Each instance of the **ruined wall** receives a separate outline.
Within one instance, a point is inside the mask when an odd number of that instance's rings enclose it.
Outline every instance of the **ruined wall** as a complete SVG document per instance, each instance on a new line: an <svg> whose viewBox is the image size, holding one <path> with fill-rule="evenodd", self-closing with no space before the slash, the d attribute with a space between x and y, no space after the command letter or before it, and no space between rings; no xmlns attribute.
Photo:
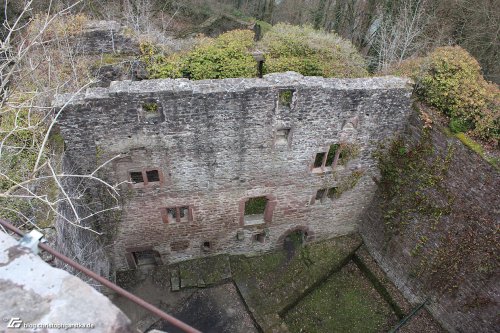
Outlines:
<svg viewBox="0 0 500 333"><path fill-rule="evenodd" d="M88 21L72 42L73 44L74 52L79 55L107 54L138 54L140 53L138 40L128 32L126 28L115 21Z"/></svg>
<svg viewBox="0 0 500 333"><path fill-rule="evenodd" d="M114 254L117 270L135 266L131 251L150 249L157 251L164 263L223 252L238 253L255 253L279 246L287 232L299 228L307 232L307 240L321 239L354 232L360 219L360 215L372 198L376 186L371 178L378 173L372 155L380 140L392 136L403 126L409 113L411 90L406 80L394 77L355 79L330 79L307 77L291 73L266 75L264 79L237 79L190 81L184 79L113 82L109 88L94 88L81 95L73 96L60 117L61 132L66 140L66 156L83 172L114 156L121 155L106 166L105 171L112 182L130 182L122 184L123 214L114 243ZM346 143L352 147L358 147L358 153L344 165L313 169L316 153L328 151L331 144ZM246 200L264 195L268 200L265 212L259 223L248 225L243 215ZM131 184L130 172L144 172L148 170L159 170L160 182ZM165 208L189 206L189 213L180 221L168 219ZM315 200L318 189L334 187L342 190L339 197ZM71 96L58 96L56 104L60 108ZM289 129L285 139L280 129Z"/></svg>
<svg viewBox="0 0 500 333"><path fill-rule="evenodd" d="M450 332L498 332L499 278L498 236L500 197L500 174L497 170L455 138L446 134L437 117L433 117L435 122L424 127L417 111L411 116L403 135L402 142L405 149L394 151L398 156L384 163L384 167L393 171L394 179L381 179L381 184L360 225L359 230L370 253L408 300L415 304L428 300L427 310ZM388 195L386 187L388 180L392 190L398 190L392 195ZM431 119L428 114L424 119ZM403 170L402 175L396 170Z"/></svg>

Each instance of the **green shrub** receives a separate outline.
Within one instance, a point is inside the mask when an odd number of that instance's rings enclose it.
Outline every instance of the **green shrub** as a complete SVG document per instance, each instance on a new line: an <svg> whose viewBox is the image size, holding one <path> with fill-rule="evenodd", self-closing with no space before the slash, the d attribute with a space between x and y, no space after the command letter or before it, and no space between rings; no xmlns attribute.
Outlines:
<svg viewBox="0 0 500 333"><path fill-rule="evenodd" d="M470 121L468 121L458 118L451 118L449 123L449 127L450 129L453 133L457 133L466 132L471 129L473 125Z"/></svg>
<svg viewBox="0 0 500 333"><path fill-rule="evenodd" d="M482 76L478 62L466 51L458 46L438 48L425 59L420 72L416 77L417 83L417 93L423 101L437 108L446 115L450 117L450 126L453 131L461 132L471 130L471 134L481 139L487 140L498 141L499 137L500 92L497 85L486 82Z"/></svg>
<svg viewBox="0 0 500 333"><path fill-rule="evenodd" d="M281 23L272 27L264 36L261 42L262 46L267 52L264 68L267 73L289 71L295 71L308 76L341 77L359 77L368 75L365 63L362 57L350 42L341 38L337 34L314 30L311 26L300 27Z"/></svg>
<svg viewBox="0 0 500 333"><path fill-rule="evenodd" d="M153 46L146 44L141 47L143 58L146 62L151 78L178 78L183 77L195 80L243 77L253 77L257 76L257 68L256 63L250 51L254 44L253 37L253 32L248 30L234 30L223 34L215 39L207 39L192 50L183 54L173 54L169 56L164 56Z"/></svg>
<svg viewBox="0 0 500 333"><path fill-rule="evenodd" d="M264 69L264 73L295 71L308 76L341 77L359 77L368 75L364 61L352 44L335 34L316 31L310 27L301 27L284 24L279 24L272 27L266 25L266 32L262 41L258 46L266 50ZM151 78L188 78L193 80L244 77L257 77L257 64L250 52L256 48L253 31L248 30L234 30L223 34L216 38L206 38L189 52L166 55L158 48L148 43L141 45L142 57L146 63Z"/></svg>

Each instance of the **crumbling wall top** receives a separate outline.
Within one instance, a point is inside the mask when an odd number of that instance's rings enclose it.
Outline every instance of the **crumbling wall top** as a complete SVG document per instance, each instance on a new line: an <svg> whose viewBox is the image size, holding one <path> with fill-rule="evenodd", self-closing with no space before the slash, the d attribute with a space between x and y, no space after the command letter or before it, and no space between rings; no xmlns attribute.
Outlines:
<svg viewBox="0 0 500 333"><path fill-rule="evenodd" d="M330 88L337 90L380 90L405 89L411 92L411 79L391 76L349 79L326 78L320 77L307 77L295 72L286 72L284 73L274 73L266 75L262 78L238 78L203 80L193 81L186 79L158 79L138 81L113 81L109 88L90 88L84 93L56 95L54 103L54 107L61 107L66 104L80 104L87 100L104 99L123 94L142 94L168 92L179 94L205 94L223 92L237 92L255 88L306 87Z"/></svg>

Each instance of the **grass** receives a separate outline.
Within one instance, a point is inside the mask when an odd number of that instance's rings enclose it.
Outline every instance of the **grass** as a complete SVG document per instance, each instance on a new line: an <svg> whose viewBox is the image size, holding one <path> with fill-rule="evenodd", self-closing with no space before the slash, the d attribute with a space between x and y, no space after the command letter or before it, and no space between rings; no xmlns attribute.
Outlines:
<svg viewBox="0 0 500 333"><path fill-rule="evenodd" d="M204 286L216 284L229 278L230 276L229 260L227 255L220 255L216 256L186 261L184 261L178 264L182 289L183 288L192 287L204 287Z"/></svg>
<svg viewBox="0 0 500 333"><path fill-rule="evenodd" d="M366 279L355 265L351 263L338 272L334 274L321 286L307 296L285 316L285 321L291 332L302 332L361 333L378 332L387 327L389 321L396 318L390 308Z"/></svg>
<svg viewBox="0 0 500 333"><path fill-rule="evenodd" d="M331 271L344 264L344 260L359 246L360 240L358 236L350 235L318 243L308 244L304 246L296 246L293 254L282 251L277 251L261 256L252 257L238 256L231 257L231 263L232 275L246 302L259 323L266 329L281 324L278 314L292 305L299 300L303 293L327 277Z"/></svg>

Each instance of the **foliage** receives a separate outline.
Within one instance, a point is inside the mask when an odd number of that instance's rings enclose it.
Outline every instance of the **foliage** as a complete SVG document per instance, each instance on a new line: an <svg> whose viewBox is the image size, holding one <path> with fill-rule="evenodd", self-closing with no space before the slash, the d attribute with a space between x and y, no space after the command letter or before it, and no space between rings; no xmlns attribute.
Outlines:
<svg viewBox="0 0 500 333"><path fill-rule="evenodd" d="M310 26L302 27L281 23L272 27L270 31L265 34L262 40L262 46L267 52L264 67L266 73L289 71L295 71L308 76L341 77L360 77L368 74L362 57L355 48L349 41L343 39L334 33L327 33L323 31L316 31Z"/></svg>
<svg viewBox="0 0 500 333"><path fill-rule="evenodd" d="M155 113L158 111L158 104L154 102L149 102L151 103L144 103L142 107L146 112Z"/></svg>
<svg viewBox="0 0 500 333"><path fill-rule="evenodd" d="M416 76L417 82L417 92L424 102L437 108L451 119L451 130L463 132L470 130L473 135L484 140L498 141L500 137L500 91L496 85L486 82L482 76L478 62L466 51L458 46L438 48L427 57L420 73Z"/></svg>
<svg viewBox="0 0 500 333"><path fill-rule="evenodd" d="M0 190L4 191L8 189L16 183L28 178L33 170L38 154L39 146L43 139L44 129L41 123L40 115L36 113L32 113L27 109L22 109L18 110L6 108L2 110L0 120L0 140L3 146L1 157L0 171L7 176L10 180L5 177L0 177Z"/></svg>
<svg viewBox="0 0 500 333"><path fill-rule="evenodd" d="M279 95L279 99L280 105L290 107L292 102L293 95L293 91L288 89L289 90L284 90L280 91Z"/></svg>
<svg viewBox="0 0 500 333"><path fill-rule="evenodd" d="M234 77L253 77L257 76L257 69L255 61L249 51L253 46L253 33L248 30L234 30L223 34L215 39L206 39L192 50L183 54L175 53L169 56L165 56L156 48L149 44L142 44L141 50L149 72L152 78L179 78L183 77L196 80L207 79L236 78Z"/></svg>
<svg viewBox="0 0 500 333"><path fill-rule="evenodd" d="M368 75L363 59L350 42L344 40L335 34L316 31L309 27L300 27L283 24L277 24L268 31L259 45L268 52L265 57L264 73L291 71L295 71L307 76L341 77L359 77ZM235 30L223 34L214 39L206 38L191 51L183 53L175 53L167 56L156 46L146 43L142 44L141 50L149 71L152 78L178 78L183 77L196 80L203 79L214 79L238 77L257 77L257 66L250 52L256 45L253 39L253 32L245 30Z"/></svg>
<svg viewBox="0 0 500 333"><path fill-rule="evenodd" d="M256 198L251 198L246 202L245 206L245 210L244 214L246 215L259 214L263 214L268 201L266 197L254 197Z"/></svg>
<svg viewBox="0 0 500 333"><path fill-rule="evenodd" d="M365 172L361 170L355 170L349 175L343 179L342 180L337 186L336 190L333 194L334 198L339 198L343 193L352 189L355 187Z"/></svg>
<svg viewBox="0 0 500 333"><path fill-rule="evenodd" d="M450 213L452 199L449 192L441 185L447 175L448 167L453 154L452 146L448 147L446 156L435 155L429 132L427 128L423 133L419 142L412 146L408 146L406 142L399 138L393 141L389 147L381 147L374 156L377 158L382 177L379 184L384 202L384 219L386 235L389 239L394 235L400 234L418 213L431 218L433 224L437 224L443 216ZM429 196L429 190L437 191L444 202L438 202Z"/></svg>

